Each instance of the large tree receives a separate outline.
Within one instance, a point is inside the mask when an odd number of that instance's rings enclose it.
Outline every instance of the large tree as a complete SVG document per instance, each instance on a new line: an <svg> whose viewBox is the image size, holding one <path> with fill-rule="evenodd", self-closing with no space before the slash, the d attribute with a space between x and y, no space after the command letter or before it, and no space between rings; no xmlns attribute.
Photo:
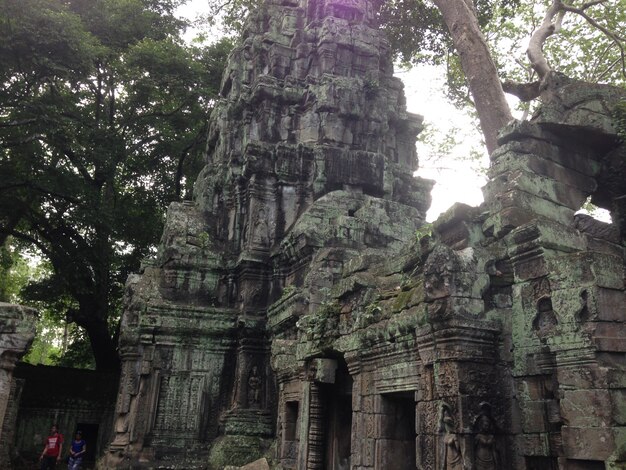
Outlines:
<svg viewBox="0 0 626 470"><path fill-rule="evenodd" d="M571 76L590 81L609 81L615 83L624 83L625 75L624 37L618 32L626 30L626 0L537 0L526 2L515 0L433 0L433 4L420 0L380 0L380 14L382 27L386 30L395 49L405 61L416 63L425 62L446 63L453 93L459 94L459 88L467 88L479 119L488 151L492 151L497 145L497 133L512 117L504 94L505 90L526 102L537 97L541 82L549 77L554 68ZM529 43L525 54L519 54L520 43ZM562 33L559 40L548 40L554 33Z"/></svg>
<svg viewBox="0 0 626 470"><path fill-rule="evenodd" d="M169 202L184 197L201 163L207 117L217 91L229 45L224 41L206 48L188 46L180 39L186 25L173 15L179 0L0 0L0 233L0 247L11 236L16 242L36 247L52 266L52 274L26 290L30 298L53 300L57 298L72 299L65 312L66 318L84 329L90 341L98 370L118 368L114 332L122 288L128 273L139 268L139 262L158 241L164 208Z"/></svg>

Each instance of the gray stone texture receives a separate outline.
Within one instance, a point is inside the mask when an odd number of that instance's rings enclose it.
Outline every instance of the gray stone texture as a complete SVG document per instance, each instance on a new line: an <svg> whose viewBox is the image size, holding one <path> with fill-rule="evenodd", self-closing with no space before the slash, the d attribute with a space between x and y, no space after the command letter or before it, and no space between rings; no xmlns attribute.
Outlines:
<svg viewBox="0 0 626 470"><path fill-rule="evenodd" d="M4 303L0 303L0 442L4 443L0 448L0 468L9 468L10 453L11 449L9 443L13 443L13 434L20 392L20 385L12 378L16 363L26 352L33 340L35 335L36 312L31 308Z"/></svg>
<svg viewBox="0 0 626 470"><path fill-rule="evenodd" d="M626 465L624 247L624 145L618 141L611 116L614 104L625 97L624 90L575 82L555 74L543 85L542 104L533 119L504 129L492 158L484 204L476 209L457 203L431 225L423 222L432 183L412 176L417 164L414 144L422 119L406 112L401 83L393 77L389 47L376 26L370 0L271 0L252 14L241 42L231 56L211 123L206 165L196 183L193 202L171 206L158 256L129 281L120 345L123 367L113 439L103 467L218 468L243 465L263 457L284 469L316 470L423 469L454 470L620 468ZM612 212L611 226L574 214L589 197Z"/></svg>

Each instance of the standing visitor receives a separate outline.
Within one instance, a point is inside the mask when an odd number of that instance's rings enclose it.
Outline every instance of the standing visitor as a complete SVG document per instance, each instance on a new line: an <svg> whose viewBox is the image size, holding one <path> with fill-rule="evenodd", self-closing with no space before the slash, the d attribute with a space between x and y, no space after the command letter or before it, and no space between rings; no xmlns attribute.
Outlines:
<svg viewBox="0 0 626 470"><path fill-rule="evenodd" d="M51 428L50 434L46 439L44 448L40 457L41 465L41 470L54 470L57 462L61 459L63 440L63 436L58 431L58 424L53 424Z"/></svg>
<svg viewBox="0 0 626 470"><path fill-rule="evenodd" d="M69 453L68 466L68 470L79 470L81 466L86 449L86 442L82 438L82 432L78 430L75 435L75 437L71 444Z"/></svg>

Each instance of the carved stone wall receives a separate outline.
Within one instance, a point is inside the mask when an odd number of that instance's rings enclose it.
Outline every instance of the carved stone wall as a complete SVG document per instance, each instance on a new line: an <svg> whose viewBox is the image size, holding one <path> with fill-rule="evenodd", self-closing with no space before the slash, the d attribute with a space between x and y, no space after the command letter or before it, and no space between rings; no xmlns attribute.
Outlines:
<svg viewBox="0 0 626 470"><path fill-rule="evenodd" d="M113 409L117 394L117 373L47 366L19 363L15 369L14 379L18 384L11 437L8 441L12 448L12 458L15 468L36 468L46 436L52 424L56 423L67 442L73 438L75 431L80 429L87 444L87 452L85 456L85 466L91 465L98 456L102 454L110 442L113 416Z"/></svg>
<svg viewBox="0 0 626 470"><path fill-rule="evenodd" d="M625 384L624 219L624 145L618 141L611 117L614 104L625 97L623 90L577 83L555 75L545 83L541 107L532 120L505 128L493 160L482 207L454 206L432 224L423 224L432 183L412 176L417 166L414 144L422 119L406 112L401 83L392 76L389 47L375 27L375 15L370 0L270 0L251 15L240 45L234 50L222 83L221 98L211 122L206 165L196 183L193 202L171 206L158 255L129 281L120 342L123 364L113 441L102 465L106 468L142 466L166 468L219 468L253 461L265 454L286 469L313 470L425 469L454 470L619 468L626 465L624 408ZM615 224L605 225L575 213L588 198L611 210Z"/></svg>
<svg viewBox="0 0 626 470"><path fill-rule="evenodd" d="M35 331L36 312L32 309L22 306L0 303L0 440L3 444L0 448L0 468L10 468L9 455L11 449L13 428L19 394L19 387L12 378L16 363L24 354L34 339Z"/></svg>
<svg viewBox="0 0 626 470"><path fill-rule="evenodd" d="M430 200L432 182L411 176L418 164L414 143L421 126L421 117L406 112L401 80L394 78L389 46L374 24L374 10L369 0L348 1L276 0L263 2L250 17L240 45L233 51L223 80L220 100L211 119L206 165L196 181L193 202L171 205L158 255L145 266L142 273L129 279L120 342L122 371L113 441L103 465L111 467L150 462L179 468L244 463L261 456L276 434L277 385L283 387L270 366L271 348L281 338L296 338L298 318L327 304L332 286L346 264L358 253L369 253L371 260L384 258L399 250L423 222ZM268 315L268 306L279 303L289 308L278 315Z"/></svg>
<svg viewBox="0 0 626 470"><path fill-rule="evenodd" d="M269 326L289 322L285 315L298 316L297 334L286 335L278 328L273 328L272 363L280 383L278 456L285 468L364 469L404 468L435 469L611 469L625 466L623 407L626 345L624 287L624 231L620 223L626 180L615 164L626 156L624 144L618 141L612 119L612 106L626 97L624 90L570 81L555 75L545 84L541 108L530 122L512 124L501 136L499 149L494 153L483 206L474 208L456 204L435 222L417 229L414 241L393 256L371 261L369 253L353 253L335 274L327 299L312 310L298 307L299 296L306 298L319 275L311 273L302 287L269 308ZM333 398L343 393L334 383L343 360L351 377L351 450L348 461L341 461L341 440L333 438ZM608 225L576 212L588 198L610 209L616 223ZM285 437L293 410L299 410L300 435Z"/></svg>

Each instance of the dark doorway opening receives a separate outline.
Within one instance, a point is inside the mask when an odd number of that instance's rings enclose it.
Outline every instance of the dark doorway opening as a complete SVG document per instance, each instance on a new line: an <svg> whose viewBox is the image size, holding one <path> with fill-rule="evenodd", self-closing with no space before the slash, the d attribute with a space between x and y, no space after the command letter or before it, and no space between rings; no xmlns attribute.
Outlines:
<svg viewBox="0 0 626 470"><path fill-rule="evenodd" d="M377 461L386 468L392 468L398 470L416 470L416 405L414 392L386 394L382 396L381 435L381 440L383 444L380 448L382 455L378 456Z"/></svg>
<svg viewBox="0 0 626 470"><path fill-rule="evenodd" d="M99 424L87 423L78 423L75 430L73 435L70 437L72 442L75 437L75 432L79 430L82 432L82 437L86 444L87 450L85 454L84 461L89 462L95 462L97 454L98 432L99 428ZM71 445L71 442L68 445L68 450Z"/></svg>
<svg viewBox="0 0 626 470"><path fill-rule="evenodd" d="M558 469L557 459L553 457L541 456L526 456L525 461L527 470L554 470Z"/></svg>
<svg viewBox="0 0 626 470"><path fill-rule="evenodd" d="M297 459L299 439L298 433L299 413L299 401L289 401L285 403L283 431L282 453L283 465L287 468L295 468L296 459Z"/></svg>
<svg viewBox="0 0 626 470"><path fill-rule="evenodd" d="M336 373L336 379L334 384L325 386L324 395L326 406L325 445L325 470L350 470L352 423L352 389L353 381L348 372L345 362L339 361L339 366Z"/></svg>

